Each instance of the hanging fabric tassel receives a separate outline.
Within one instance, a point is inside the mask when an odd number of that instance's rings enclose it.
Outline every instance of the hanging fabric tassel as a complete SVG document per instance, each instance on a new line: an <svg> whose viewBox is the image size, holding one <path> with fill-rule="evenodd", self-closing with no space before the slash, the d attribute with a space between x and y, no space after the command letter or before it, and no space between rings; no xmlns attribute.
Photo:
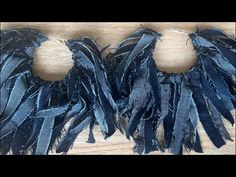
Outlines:
<svg viewBox="0 0 236 177"><path fill-rule="evenodd" d="M64 123L68 122L68 120L73 119L66 133L59 142L57 148L57 152L67 152L74 142L76 138L79 134L85 127L89 126L90 130L89 138L89 142L96 142L92 134L93 125L96 121L99 125L105 138L110 137L115 131L115 126L113 118L115 112L116 106L112 100L110 87L107 81L107 76L105 68L103 65L103 61L100 53L95 42L88 38L84 38L81 40L70 40L66 43L70 50L74 53L73 58L75 64L71 71L71 72L75 72L74 76L76 81L78 81L75 86L76 92L73 93L70 99L74 101L78 104L67 113ZM66 78L63 82L70 82L70 78ZM69 88L74 83L67 83Z"/></svg>
<svg viewBox="0 0 236 177"><path fill-rule="evenodd" d="M1 31L1 70L0 74L1 78L1 112L0 119L1 123L0 138L1 143L0 152L2 154L7 154L11 149L11 145L13 153L22 154L26 139L30 136L28 132L23 132L27 130L30 132L30 122L32 122L28 120L35 110L36 104L37 91L38 87L37 77L33 75L32 68L32 52L34 48L39 47L40 43L48 39L47 37L37 30L29 29L21 29L17 30L5 30ZM27 121L27 123L23 122Z"/></svg>
<svg viewBox="0 0 236 177"><path fill-rule="evenodd" d="M62 152L66 153L73 144L76 138L81 131L90 125L90 142L95 142L92 132L93 126L97 121L100 126L105 138L111 136L115 130L115 125L113 121L113 116L115 112L116 106L111 96L111 92L101 54L95 42L89 38L84 38L81 40L69 40L66 44L73 53L74 65L65 78L61 81L49 82L41 80L32 70L33 52L35 48L40 46L41 43L48 39L40 31L32 29L20 29L16 30L1 30L1 115L0 119L1 123L0 136L1 146L0 153L5 154L9 153L16 154L36 154L41 155L48 154L50 149L53 150L55 146L57 152ZM65 134L64 129L67 123L71 124Z"/></svg>
<svg viewBox="0 0 236 177"><path fill-rule="evenodd" d="M126 125L122 125L126 131L127 137L132 136L137 145L133 150L140 154L147 153L154 150L163 150L156 135L156 131L153 123L158 121L159 109L160 103L159 86L157 78L157 70L155 64L152 60L152 53L155 46L155 42L159 39L161 35L151 30L139 30L130 36L120 44L111 58L112 67L110 75L113 75L113 88L114 98L119 107L119 114L122 118L119 119L125 119Z"/></svg>
<svg viewBox="0 0 236 177"><path fill-rule="evenodd" d="M111 60L114 72L113 76L115 81L112 85L114 97L117 103L120 107L119 112L122 117L120 121L125 118L127 133L127 137L132 136L136 144L134 149L140 154L146 153L164 148L168 148L172 154L183 154L183 148L189 151L203 152L199 135L197 129L198 122L201 122L207 134L215 146L219 148L225 144L224 139L231 139L229 134L223 124L221 116L228 120L231 124L234 124L234 119L230 111L235 108L235 39L216 29L197 30L196 32L189 35L197 54L197 61L195 66L190 70L184 73L176 74L171 74L159 71L156 66L152 55L155 45L161 34L149 29L141 29L131 35L119 45ZM164 145L159 145L156 134L157 129L162 122L164 126Z"/></svg>
<svg viewBox="0 0 236 177"><path fill-rule="evenodd" d="M0 59L1 69L0 74L1 78L0 83L1 99L0 104L0 154L48 154L50 150L56 149L56 153L67 153L82 130L89 127L88 143L94 143L93 126L98 124L105 138L111 137L117 128L128 138L132 137L135 143L134 151L140 154L144 154L157 150L163 151L168 148L172 154L182 154L185 147L187 151L193 150L197 152L203 152L197 127L199 120L213 144L218 148L224 145L226 140L232 140L222 121L222 117L234 125L234 118L230 111L234 110L236 106L235 92L236 88L235 77L236 72L235 55L235 39L216 29L209 29L199 30L189 35L197 55L197 61L194 67L185 73L171 74L159 71L153 58L153 53L156 42L162 35L150 29L142 29L135 32L126 39L120 43L114 54L108 56L108 60L104 61L96 43L91 39L86 37L78 40L68 40L66 44L73 54L74 65L62 81L49 82L41 80L32 70L33 56L33 50L48 38L39 31L32 29L19 29L15 30L1 30L1 48ZM164 143L161 144L156 132L162 123L164 127Z"/></svg>

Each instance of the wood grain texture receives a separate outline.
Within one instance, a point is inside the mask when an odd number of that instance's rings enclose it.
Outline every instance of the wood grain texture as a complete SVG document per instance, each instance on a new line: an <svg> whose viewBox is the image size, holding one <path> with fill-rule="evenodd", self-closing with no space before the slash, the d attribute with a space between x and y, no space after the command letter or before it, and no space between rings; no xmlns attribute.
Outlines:
<svg viewBox="0 0 236 177"><path fill-rule="evenodd" d="M40 75L40 77L46 80L60 80L65 76L73 64L70 51L65 47L63 42L71 38L75 39L86 36L93 37L100 46L102 48L110 44L109 50L105 52L112 52L119 42L126 38L130 34L141 27L151 28L163 34L162 41L158 42L154 54L155 60L161 70L165 70L171 72L183 72L189 69L195 62L195 53L191 45L191 42L187 42L188 38L187 34L195 31L196 27L203 28L211 27L221 29L230 35L235 36L235 22L231 23L159 23L141 23L86 23L21 23L1 23L1 29L22 28L35 28L41 30L45 35L49 36L50 40L44 43L40 48L35 51L34 65L36 73ZM104 140L100 131L96 126L95 130L96 144L90 144L86 143L88 131L86 130L78 137L73 147L68 154L128 154L133 154L132 150L133 142L126 139L122 134L117 131L114 135L106 140ZM207 136L201 125L199 124L199 131L202 143L206 154L235 154L235 128L225 121L226 126L232 136L233 142L227 141L225 146L219 149L215 148ZM168 152L162 153L158 152L154 152L150 154L161 154L168 155ZM158 136L163 137L162 128L158 132ZM185 152L185 154L198 154L193 152ZM234 115L235 118L235 111L231 111Z"/></svg>

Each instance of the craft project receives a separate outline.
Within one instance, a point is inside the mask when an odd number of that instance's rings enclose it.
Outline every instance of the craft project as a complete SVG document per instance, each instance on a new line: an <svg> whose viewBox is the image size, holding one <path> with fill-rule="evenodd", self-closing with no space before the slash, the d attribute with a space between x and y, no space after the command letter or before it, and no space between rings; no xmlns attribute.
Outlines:
<svg viewBox="0 0 236 177"><path fill-rule="evenodd" d="M236 50L236 40L218 29L209 29L199 30L189 35L197 55L197 62L190 70L184 73L167 73L159 70L153 57L156 42L160 39L161 34L151 29L141 29L135 32L119 44L115 52L104 59L95 41L87 37L80 39L71 39L65 42L66 45L73 54L74 65L63 80L51 82L43 80L33 72L33 51L49 38L36 29L17 29L15 30L1 30L0 60L1 64L0 79L0 92L1 96L0 109L0 154L48 154L50 150L60 153L67 153L82 130L88 127L89 131L88 143L94 143L93 126L98 124L105 138L111 137L117 128L130 140L131 136L135 143L134 151L140 154L144 154L157 150L164 151L168 148L172 154L182 154L184 148L198 152L203 152L197 126L200 122L215 146L219 148L225 144L225 140L231 140L230 135L226 129L222 120L224 118L234 125L234 119L230 111L235 109L236 105L235 94L236 86L235 82L236 66L235 54ZM164 128L164 144L157 135L157 131L162 123Z"/></svg>
<svg viewBox="0 0 236 177"><path fill-rule="evenodd" d="M50 149L56 149L56 152L67 152L74 142L79 133L89 125L90 131L88 142L95 142L92 131L95 122L99 124L103 133L105 138L111 136L115 130L115 125L113 121L113 117L115 106L107 80L106 70L103 65L101 54L95 42L91 38L86 38L75 40L68 40L66 44L73 54L74 65L62 81L48 82L41 79L33 73L33 53L35 48L40 46L40 44L49 39L38 30L30 29L19 29L15 30L5 30L1 31L1 86L1 102L0 119L1 123L0 128L0 153L5 154L9 153L16 154L48 154Z"/></svg>
<svg viewBox="0 0 236 177"><path fill-rule="evenodd" d="M160 39L161 34L150 29L140 29L120 43L115 53L110 57L110 61L112 68L109 75L112 74L115 82L112 82L114 99L118 105L120 118L118 124L119 128L129 139L130 135L136 143L134 151L141 154L156 150L164 151L167 147L172 154L182 154L183 146L188 150L193 150L197 152L203 152L199 135L197 129L197 125L200 121L207 134L215 146L219 148L225 144L224 139L231 140L230 136L225 127L222 121L222 117L226 119L233 125L234 119L230 111L235 108L235 76L236 72L235 67L235 46L236 44L235 39L216 29L197 30L195 33L189 34L197 54L197 62L190 70L184 73L171 73L161 72L157 67L153 57L153 52L155 48L155 43ZM157 130L162 122L164 126L164 145L161 144L157 135Z"/></svg>

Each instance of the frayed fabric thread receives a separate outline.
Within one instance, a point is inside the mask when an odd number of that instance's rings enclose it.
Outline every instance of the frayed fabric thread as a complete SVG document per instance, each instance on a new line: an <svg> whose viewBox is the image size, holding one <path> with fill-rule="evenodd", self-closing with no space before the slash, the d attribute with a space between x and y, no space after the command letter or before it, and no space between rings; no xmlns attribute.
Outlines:
<svg viewBox="0 0 236 177"><path fill-rule="evenodd" d="M235 66L235 39L216 29L211 29L199 30L189 35L197 55L197 63L192 69L185 73L175 74L162 72L158 70L153 58L153 52L155 47L155 43L162 35L150 29L141 29L132 34L119 45L116 51L111 58L113 78L116 78L113 87L114 98L120 105L120 114L125 118L127 123L125 126L127 137L132 136L136 144L134 150L140 154L147 153L154 150L170 149L170 152L177 155L183 153L183 147L189 150L193 150L197 152L203 152L197 128L199 119L207 134L215 146L219 148L225 144L224 139L231 139L229 134L224 126L221 116L228 120L233 125L234 119L230 111L235 109L235 82L234 78L236 73ZM164 126L164 143L161 147L156 132L162 122Z"/></svg>
<svg viewBox="0 0 236 177"><path fill-rule="evenodd" d="M236 88L235 81L236 66L235 55L235 39L216 29L209 29L199 30L189 35L197 55L197 63L192 69L185 73L176 74L159 71L153 58L153 53L156 41L163 35L150 29L140 29L121 42L114 53L104 58L101 54L103 50L99 50L95 41L87 37L80 39L66 41L67 46L73 54L74 65L65 78L60 81L50 82L41 80L32 70L33 50L49 38L36 29L18 29L16 30L1 30L1 73L0 92L1 96L0 117L0 154L37 154L41 155L48 154L50 150L55 149L57 153L67 153L82 130L88 127L89 131L88 143L92 143L96 141L93 134L93 127L98 124L105 138L111 137L118 128L128 139L132 138L135 143L134 151L140 154L144 154L158 150L162 152L169 149L172 154L182 154L184 148L198 152L203 152L197 126L200 121L213 144L218 148L224 145L226 140L232 140L223 123L222 117L234 125L234 119L230 111L236 107L235 92ZM156 133L162 123L164 127L164 143L160 143ZM69 124L65 132L64 128Z"/></svg>
<svg viewBox="0 0 236 177"><path fill-rule="evenodd" d="M1 31L1 124L0 137L1 145L0 150L1 154L6 154L10 152L13 154L25 154L29 153L36 154L48 154L49 150L53 148L58 140L59 141L56 145L56 152L60 153L62 152L66 153L73 144L76 138L83 129L89 126L91 129L88 142L94 142L92 129L94 124L99 124L105 137L111 136L115 131L115 125L112 118L115 106L112 100L111 92L107 80L106 70L103 65L101 54L95 42L91 38L86 38L75 40L69 40L65 43L73 53L74 65L67 75L63 80L50 83L42 80L32 72L32 57L34 48L39 47L42 42L49 39L39 31L32 29L21 29L17 30L7 30ZM70 122L67 132L61 133L68 122Z"/></svg>

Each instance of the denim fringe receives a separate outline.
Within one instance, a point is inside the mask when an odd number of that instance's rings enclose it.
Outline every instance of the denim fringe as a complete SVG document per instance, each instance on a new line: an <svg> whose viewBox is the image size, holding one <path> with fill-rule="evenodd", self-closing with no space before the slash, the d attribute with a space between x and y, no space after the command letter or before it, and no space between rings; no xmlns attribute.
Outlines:
<svg viewBox="0 0 236 177"><path fill-rule="evenodd" d="M67 153L82 130L88 127L89 131L88 143L94 143L93 127L98 124L105 138L111 137L118 128L128 139L132 138L135 143L134 151L140 154L144 154L158 150L162 152L168 149L173 154L183 154L183 148L189 151L203 152L197 126L200 122L214 145L219 148L225 144L225 140L231 140L230 135L223 123L222 118L226 119L233 125L234 119L230 111L236 108L235 92L236 88L235 79L236 63L235 59L236 45L234 38L217 29L205 29L189 34L197 54L197 63L192 69L184 73L173 74L159 71L153 58L153 52L155 48L155 43L160 39L161 34L150 29L141 29L135 32L119 44L115 52L104 59L95 41L87 37L80 39L66 41L67 46L73 54L74 65L62 81L49 82L41 80L32 70L33 52L37 46L49 39L39 31L34 29L18 29L16 30L1 30L1 51L0 55L1 73L0 91L1 96L0 117L0 154L48 154L50 150L54 150L58 153ZM157 132L162 123L164 127L164 142L160 142Z"/></svg>
<svg viewBox="0 0 236 177"><path fill-rule="evenodd" d="M103 65L103 61L101 53L96 44L92 39L86 38L75 40L68 40L66 44L73 54L74 65L65 78L61 81L49 82L41 80L32 70L33 51L37 47L48 38L39 31L34 29L19 29L15 30L1 30L1 103L0 119L1 123L0 136L1 145L0 150L0 154L48 154L50 150L55 149L59 153L61 152L66 153L73 144L75 139L84 128L90 127L90 133L88 139L89 142L95 142L92 131L94 123L99 124L105 138L111 136L115 131L115 124L113 118L116 107L115 102L113 101L105 67ZM69 124L66 131L65 128L67 123Z"/></svg>
<svg viewBox="0 0 236 177"><path fill-rule="evenodd" d="M211 29L197 30L195 33L189 34L197 54L197 63L192 69L184 73L173 74L159 71L155 64L153 57L153 53L156 42L162 35L150 29L141 29L131 35L120 44L112 57L113 75L115 83L111 84L113 88L114 97L117 103L122 104L119 109L120 115L126 119L127 137L132 136L136 144L134 150L140 154L144 154L156 150L169 149L172 154L182 154L183 148L199 152L203 152L197 126L200 121L209 137L215 146L219 148L225 144L224 139L232 140L222 121L222 117L226 119L233 125L235 120L230 112L235 108L235 44L235 39L227 35L223 32L217 29ZM156 132L162 122L164 129L164 144L160 145ZM147 124L151 124L148 129L145 129Z"/></svg>

